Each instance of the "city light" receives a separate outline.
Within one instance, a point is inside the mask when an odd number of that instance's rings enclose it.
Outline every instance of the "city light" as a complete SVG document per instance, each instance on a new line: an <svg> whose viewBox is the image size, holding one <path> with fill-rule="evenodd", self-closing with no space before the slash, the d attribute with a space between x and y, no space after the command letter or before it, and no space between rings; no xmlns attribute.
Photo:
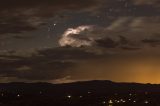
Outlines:
<svg viewBox="0 0 160 106"><path fill-rule="evenodd" d="M113 104L113 101L111 100L108 101L109 104Z"/></svg>
<svg viewBox="0 0 160 106"><path fill-rule="evenodd" d="M70 98L73 96L69 95L66 97L70 99Z"/></svg>

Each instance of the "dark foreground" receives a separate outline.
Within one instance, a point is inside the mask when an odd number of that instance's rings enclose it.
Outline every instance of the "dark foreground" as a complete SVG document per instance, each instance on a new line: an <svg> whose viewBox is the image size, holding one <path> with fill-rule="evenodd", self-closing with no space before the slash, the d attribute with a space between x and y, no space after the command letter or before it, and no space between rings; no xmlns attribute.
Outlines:
<svg viewBox="0 0 160 106"><path fill-rule="evenodd" d="M86 82L80 82L68 84L59 84L37 83L16 83L0 84L0 106L160 106L160 85L143 84L129 83L114 83L110 81L90 81Z"/></svg>

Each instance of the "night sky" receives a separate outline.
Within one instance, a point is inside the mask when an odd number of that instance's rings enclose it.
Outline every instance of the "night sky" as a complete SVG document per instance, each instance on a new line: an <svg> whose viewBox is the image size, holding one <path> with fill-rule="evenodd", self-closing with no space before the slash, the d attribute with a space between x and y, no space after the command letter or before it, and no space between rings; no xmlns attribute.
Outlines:
<svg viewBox="0 0 160 106"><path fill-rule="evenodd" d="M152 83L160 83L160 0L0 0L0 82L39 82L62 83L91 80L110 80L118 82L129 82Z"/></svg>

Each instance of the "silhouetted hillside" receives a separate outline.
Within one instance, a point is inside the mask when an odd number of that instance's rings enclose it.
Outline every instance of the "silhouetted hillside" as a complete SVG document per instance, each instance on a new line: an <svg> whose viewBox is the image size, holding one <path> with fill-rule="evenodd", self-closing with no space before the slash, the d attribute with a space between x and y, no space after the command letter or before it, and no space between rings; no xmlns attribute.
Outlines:
<svg viewBox="0 0 160 106"><path fill-rule="evenodd" d="M1 83L0 86L0 102L2 106L45 106L77 106L105 106L111 104L109 105L119 106L123 105L124 106L142 106L148 104L146 105L155 106L159 106L160 102L160 85L150 84L127 83L117 83L109 81L88 81L84 82L78 82L65 84L61 84L39 83Z"/></svg>
<svg viewBox="0 0 160 106"><path fill-rule="evenodd" d="M94 80L96 81L91 81L77 82L73 83L59 84L41 83L15 83L17 82L11 83L0 83L0 90L12 91L17 90L29 92L35 91L42 90L49 92L51 91L52 92L58 93L58 92L75 91L86 91L91 90L95 92L116 92L114 91L123 92L128 92L132 91L137 92L144 92L144 90L150 92L160 92L160 85L158 84L148 84L130 83L117 83L109 81L98 81Z"/></svg>

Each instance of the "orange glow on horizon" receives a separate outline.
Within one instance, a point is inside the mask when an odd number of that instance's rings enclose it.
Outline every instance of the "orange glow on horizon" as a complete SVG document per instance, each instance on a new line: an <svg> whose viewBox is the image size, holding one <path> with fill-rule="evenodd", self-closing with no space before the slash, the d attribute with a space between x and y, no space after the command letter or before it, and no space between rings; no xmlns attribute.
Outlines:
<svg viewBox="0 0 160 106"><path fill-rule="evenodd" d="M144 59L118 59L117 61L117 59L109 61L104 61L100 60L90 61L85 62L79 65L74 69L76 71L72 71L72 73L73 79L80 80L110 80L118 82L129 82L144 83L148 83L159 84L160 82L160 64L159 66L160 61L157 59L148 59L142 58ZM79 73L81 74L76 74Z"/></svg>

